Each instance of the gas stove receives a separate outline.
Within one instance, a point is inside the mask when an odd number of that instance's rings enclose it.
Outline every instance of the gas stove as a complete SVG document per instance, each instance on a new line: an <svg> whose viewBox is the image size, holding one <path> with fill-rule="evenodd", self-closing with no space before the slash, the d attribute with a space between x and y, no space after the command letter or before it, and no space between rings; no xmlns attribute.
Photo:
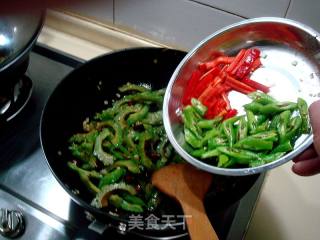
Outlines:
<svg viewBox="0 0 320 240"><path fill-rule="evenodd" d="M152 236L139 235L128 232L124 232L125 226L121 225L117 227L97 221L82 208L75 203L59 184L50 171L40 145L39 130L40 119L42 110L48 97L58 83L72 70L83 63L83 61L40 45L36 45L30 56L30 62L26 75L33 83L33 90L30 98L24 109L0 129L0 239L31 239L36 240L51 239L91 239L95 238L114 239L137 239L152 238ZM220 213L213 216L208 213L210 219L214 219L214 226L221 239L243 239L259 194L260 189L264 179L263 173L248 193L239 201ZM160 239L188 239L186 232Z"/></svg>

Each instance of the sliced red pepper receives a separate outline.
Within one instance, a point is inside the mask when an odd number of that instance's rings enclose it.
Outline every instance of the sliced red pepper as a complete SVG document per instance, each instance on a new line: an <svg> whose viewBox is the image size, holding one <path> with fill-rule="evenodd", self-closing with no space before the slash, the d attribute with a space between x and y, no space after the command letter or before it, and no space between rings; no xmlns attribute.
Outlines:
<svg viewBox="0 0 320 240"><path fill-rule="evenodd" d="M188 82L187 87L184 93L182 101L184 105L190 104L192 98L195 97L205 105L208 109L206 113L206 118L212 118L218 116L224 116L225 119L233 116L237 114L236 110L231 108L230 102L228 98L228 92L232 90L247 94L257 90L268 92L269 88L264 85L254 81L248 78L249 74L261 66L260 55L260 50L255 48L250 49L243 49L234 57L229 57L220 52L213 52L210 60L199 64L199 68L192 74Z"/></svg>
<svg viewBox="0 0 320 240"><path fill-rule="evenodd" d="M220 99L217 101L217 106L215 106L219 109L225 109L226 107L226 103L222 98L218 98Z"/></svg>
<svg viewBox="0 0 320 240"><path fill-rule="evenodd" d="M214 117L218 116L222 116L227 112L226 108L226 104L224 100L220 98L215 107L216 107L216 113Z"/></svg>
<svg viewBox="0 0 320 240"><path fill-rule="evenodd" d="M234 57L221 56L211 61L202 63L198 66L202 69L206 69L207 70L220 65L223 64L229 64L233 62L234 61ZM202 66L203 65L205 66Z"/></svg>
<svg viewBox="0 0 320 240"><path fill-rule="evenodd" d="M209 84L215 83L214 82L214 80L216 76L220 73L220 69L216 67L214 68L213 68L206 73L202 75L197 84L198 85L195 85L193 90L194 92L194 97L197 98L208 88Z"/></svg>
<svg viewBox="0 0 320 240"><path fill-rule="evenodd" d="M251 87L257 89L255 90L259 90L265 93L267 93L271 90L270 89L269 87L264 85L260 83L255 81L248 78L245 78L241 81Z"/></svg>
<svg viewBox="0 0 320 240"><path fill-rule="evenodd" d="M231 108L230 102L227 96L226 92L223 92L221 95L222 99L225 101L226 105L226 110L230 110Z"/></svg>
<svg viewBox="0 0 320 240"><path fill-rule="evenodd" d="M237 67L235 68L236 72L234 74L234 70L232 73L237 79L241 79L248 75L250 73L252 66L256 59L260 57L260 50L255 48L251 49L248 49L245 53L244 57L242 59L239 63Z"/></svg>
<svg viewBox="0 0 320 240"><path fill-rule="evenodd" d="M232 88L226 84L224 86L225 92L228 92L232 90Z"/></svg>
<svg viewBox="0 0 320 240"><path fill-rule="evenodd" d="M223 116L225 121L227 119L230 118L231 118L237 115L238 111L235 109L232 109L228 110L226 114Z"/></svg>
<svg viewBox="0 0 320 240"><path fill-rule="evenodd" d="M196 85L200 78L202 74L201 73L199 70L195 70L192 74L189 80L183 96L182 101L183 105L189 105L191 103L191 99L193 96L194 86Z"/></svg>
<svg viewBox="0 0 320 240"><path fill-rule="evenodd" d="M205 61L198 64L199 69L202 71L206 71L207 69L205 63L208 62L209 62L220 57L224 56L228 57L225 55L220 51L213 51L210 55L209 59Z"/></svg>
<svg viewBox="0 0 320 240"><path fill-rule="evenodd" d="M207 119L211 119L215 117L216 115L215 111L214 113L214 108L213 110L207 110L207 111L204 117Z"/></svg>
<svg viewBox="0 0 320 240"><path fill-rule="evenodd" d="M208 109L205 115L205 118L210 119L211 119L219 115L221 115L221 113L225 111L225 103L221 98L217 97L215 98L214 98L212 102L208 107Z"/></svg>
<svg viewBox="0 0 320 240"><path fill-rule="evenodd" d="M226 108L226 103L222 98L218 98L220 99L217 101L216 107L219 111L219 113Z"/></svg>
<svg viewBox="0 0 320 240"><path fill-rule="evenodd" d="M217 98L222 98L222 94L225 93L229 92L231 89L230 87L225 84L221 83L219 83L214 87L216 88L212 91L212 95L205 98L203 104L207 106L209 106L213 99L219 97Z"/></svg>
<svg viewBox="0 0 320 240"><path fill-rule="evenodd" d="M198 83L193 89L195 98L197 98L202 94L205 89L207 89L209 85L213 82L214 76L212 73L208 73L210 74L206 74L204 78L200 77L202 78Z"/></svg>
<svg viewBox="0 0 320 240"><path fill-rule="evenodd" d="M219 75L215 77L213 82L210 84L214 87L215 87L219 85L223 86L221 85L224 83L225 79L225 77L223 77L220 73Z"/></svg>
<svg viewBox="0 0 320 240"><path fill-rule="evenodd" d="M208 71L207 70L206 64L203 62L202 62L198 64L198 67L199 71L204 72Z"/></svg>
<svg viewBox="0 0 320 240"><path fill-rule="evenodd" d="M202 81L202 79L204 79L207 75L211 74L215 77L216 76L220 73L221 69L219 67L215 67L206 72L201 76L199 80Z"/></svg>
<svg viewBox="0 0 320 240"><path fill-rule="evenodd" d="M224 108L223 110L219 112L220 113L215 116L222 116L223 117L227 112L226 108L225 110Z"/></svg>
<svg viewBox="0 0 320 240"><path fill-rule="evenodd" d="M239 53L238 53L234 59L234 61L230 64L226 70L227 73L231 73L233 72L235 68L239 63L243 57L246 51L246 49L241 49Z"/></svg>
<svg viewBox="0 0 320 240"><path fill-rule="evenodd" d="M233 90L240 92L244 94L247 94L255 91L257 90L248 85L230 76L227 76L226 79L226 84L230 86Z"/></svg>
<svg viewBox="0 0 320 240"><path fill-rule="evenodd" d="M250 69L250 72L253 72L257 69L262 65L260 59L260 57L256 59L253 63Z"/></svg>
<svg viewBox="0 0 320 240"><path fill-rule="evenodd" d="M208 108L205 115L205 118L210 119L214 117L216 113L215 106L217 102L218 98L217 97L213 97L211 101L211 102L206 103L207 108Z"/></svg>
<svg viewBox="0 0 320 240"><path fill-rule="evenodd" d="M210 100L202 104L205 104L207 107L208 108L207 111L211 111L212 113L212 111L214 108L214 107L216 104L219 98L218 96L213 96Z"/></svg>
<svg viewBox="0 0 320 240"><path fill-rule="evenodd" d="M217 92L221 91L225 91L224 90L221 86L217 86L223 81L220 77L221 76L216 76L213 81L202 93L197 99L203 103L207 102L209 99L215 96L217 96Z"/></svg>
<svg viewBox="0 0 320 240"><path fill-rule="evenodd" d="M208 107L213 98L217 97L216 96L216 93L217 89L215 89L215 87L211 85L209 85L207 89L198 97L198 100L204 104L204 105Z"/></svg>

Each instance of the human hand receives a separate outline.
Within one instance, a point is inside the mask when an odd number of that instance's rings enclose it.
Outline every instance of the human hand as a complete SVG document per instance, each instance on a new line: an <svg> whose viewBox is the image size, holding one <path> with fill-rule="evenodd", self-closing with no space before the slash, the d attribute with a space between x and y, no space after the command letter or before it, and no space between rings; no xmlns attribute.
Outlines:
<svg viewBox="0 0 320 240"><path fill-rule="evenodd" d="M292 167L292 171L297 174L303 176L309 176L314 175L320 173L320 99L310 105L309 109L310 117L310 121L313 131L314 136L313 139L313 145L311 146L300 155L293 159L294 164Z"/></svg>

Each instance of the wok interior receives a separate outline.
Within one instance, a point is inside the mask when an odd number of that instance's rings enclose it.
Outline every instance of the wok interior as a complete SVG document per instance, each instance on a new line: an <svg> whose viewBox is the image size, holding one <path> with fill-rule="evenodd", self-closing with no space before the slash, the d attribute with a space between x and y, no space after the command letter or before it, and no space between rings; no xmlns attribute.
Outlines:
<svg viewBox="0 0 320 240"><path fill-rule="evenodd" d="M118 87L128 82L139 84L145 84L150 86L154 89L165 88L174 70L184 56L184 52L174 50L151 48L138 48L136 49L126 50L103 56L87 63L74 71L61 82L51 95L44 110L41 122L41 140L43 149L52 172L60 183L68 192L75 201L93 213L98 217L126 221L128 218L128 214L121 214L118 216L113 213L109 214L98 209L91 207L90 203L93 197L80 181L79 176L68 169L67 164L72 158L68 150L68 140L72 134L82 131L82 123L85 118L92 116L106 107L106 101L110 104L115 97ZM258 175L253 176L236 178L217 176L208 195L207 203L209 210L220 210L228 206L239 199L249 190L256 180ZM170 199L166 199L163 203L158 212L160 214L182 215L180 207Z"/></svg>

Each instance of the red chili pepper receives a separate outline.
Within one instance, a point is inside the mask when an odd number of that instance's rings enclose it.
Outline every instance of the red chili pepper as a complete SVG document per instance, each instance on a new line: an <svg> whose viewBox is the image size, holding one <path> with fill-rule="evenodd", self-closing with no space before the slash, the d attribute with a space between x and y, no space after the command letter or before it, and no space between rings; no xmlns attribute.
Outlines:
<svg viewBox="0 0 320 240"><path fill-rule="evenodd" d="M257 69L262 65L260 59L261 58L257 58L253 63L251 67L250 72L253 72Z"/></svg>
<svg viewBox="0 0 320 240"><path fill-rule="evenodd" d="M197 98L201 95L204 90L208 88L209 84L212 83L214 77L213 74L210 73L208 74L203 78L199 81L197 85L193 87L193 92L194 90L193 96L194 94L195 98Z"/></svg>
<svg viewBox="0 0 320 240"><path fill-rule="evenodd" d="M241 81L246 84L247 84L247 85L252 87L265 93L267 93L271 90L270 89L269 87L264 85L260 83L255 81L248 78L245 78Z"/></svg>
<svg viewBox="0 0 320 240"><path fill-rule="evenodd" d="M220 113L215 116L224 116L227 112L227 110L223 109L224 110L220 111Z"/></svg>
<svg viewBox="0 0 320 240"><path fill-rule="evenodd" d="M204 103L202 103L206 105L208 109L207 111L211 111L211 113L219 98L217 97L219 96L213 96L210 100Z"/></svg>
<svg viewBox="0 0 320 240"><path fill-rule="evenodd" d="M221 109L221 110L226 108L226 102L221 98L219 98L217 102L217 108L220 109Z"/></svg>
<svg viewBox="0 0 320 240"><path fill-rule="evenodd" d="M225 110L225 103L221 98L215 97L212 102L208 107L208 109L205 115L205 118L210 119L222 114Z"/></svg>
<svg viewBox="0 0 320 240"><path fill-rule="evenodd" d="M206 64L204 63L199 63L198 66L199 71L204 72L208 71L207 70Z"/></svg>
<svg viewBox="0 0 320 240"><path fill-rule="evenodd" d="M216 115L215 111L210 109L208 110L207 111L204 117L207 119L211 119L215 117Z"/></svg>
<svg viewBox="0 0 320 240"><path fill-rule="evenodd" d="M207 89L210 84L214 83L214 81L215 77L219 74L220 70L221 69L214 67L216 68L213 68L203 75L201 77L199 80L197 85L195 85L193 90L194 92L194 97L197 98Z"/></svg>
<svg viewBox="0 0 320 240"><path fill-rule="evenodd" d="M199 70L195 70L192 74L189 80L183 96L182 101L183 105L189 105L193 96L194 87L199 80L202 74Z"/></svg>
<svg viewBox="0 0 320 240"><path fill-rule="evenodd" d="M222 56L227 56L225 55L220 51L212 51L214 52L210 53L210 58L209 56L208 60L205 61L198 64L198 66L201 71L206 71L207 69L205 63L208 62L209 62Z"/></svg>
<svg viewBox="0 0 320 240"><path fill-rule="evenodd" d="M224 90L221 86L217 86L223 81L218 75L213 81L202 93L197 99L203 103L207 102L209 99L213 97L218 95L217 93L220 91L224 91Z"/></svg>
<svg viewBox="0 0 320 240"><path fill-rule="evenodd" d="M227 76L226 79L226 84L230 86L233 90L246 94L256 91L257 90L248 85L230 76Z"/></svg>
<svg viewBox="0 0 320 240"><path fill-rule="evenodd" d="M220 73L221 69L219 67L215 67L206 72L200 77L199 81L203 81L201 80L204 79L207 75L211 74L215 76L214 77L218 75Z"/></svg>
<svg viewBox="0 0 320 240"><path fill-rule="evenodd" d="M234 57L221 56L211 61L203 63L202 63L198 66L202 69L206 69L207 70L220 65L223 64L229 64L233 62L234 61Z"/></svg>
<svg viewBox="0 0 320 240"><path fill-rule="evenodd" d="M198 100L204 104L204 105L208 107L213 98L217 97L216 92L219 90L217 89L211 85L199 96Z"/></svg>
<svg viewBox="0 0 320 240"><path fill-rule="evenodd" d="M238 111L235 109L232 109L228 110L226 114L223 116L225 121L227 119L230 118L231 118L237 115Z"/></svg>
<svg viewBox="0 0 320 240"><path fill-rule="evenodd" d="M251 69L252 66L256 59L260 57L260 50L255 48L251 49L247 49L243 57L239 63L234 69L234 71L232 71L232 75L234 75L236 79L241 79L248 75L250 73Z"/></svg>
<svg viewBox="0 0 320 240"><path fill-rule="evenodd" d="M257 90L265 92L269 91L268 87L252 80L248 78L250 73L254 71L261 66L260 57L260 50L255 48L250 49L243 49L234 57L229 57L220 52L213 52L209 60L199 64L197 70L193 72L189 80L182 99L183 104L187 105L191 104L191 99L194 97L200 101L208 108L205 117L209 119L218 116L223 116L227 118L231 117L237 114L236 110L231 108L230 102L228 98L228 92L232 90L247 94Z"/></svg>
<svg viewBox="0 0 320 240"><path fill-rule="evenodd" d="M211 100L216 98L220 100L224 101L221 96L225 91L225 88L223 84L218 84L214 89L212 92L213 93L210 97L209 95L205 100L205 103L207 103L207 106L210 106L210 103L213 101Z"/></svg>
<svg viewBox="0 0 320 240"><path fill-rule="evenodd" d="M230 110L231 108L230 102L227 96L226 92L223 92L221 95L222 98L226 104L226 110Z"/></svg>
<svg viewBox="0 0 320 240"><path fill-rule="evenodd" d="M207 109L206 113L205 114L205 118L209 119L215 117L216 112L215 107L216 103L218 98L217 97L213 97L215 98L212 98L211 102L206 103Z"/></svg>
<svg viewBox="0 0 320 240"><path fill-rule="evenodd" d="M246 49L241 49L239 53L236 56L234 60L228 67L226 70L227 73L232 73L234 70L234 74L235 72L234 68L235 70L235 68L239 63L243 57L246 51Z"/></svg>

